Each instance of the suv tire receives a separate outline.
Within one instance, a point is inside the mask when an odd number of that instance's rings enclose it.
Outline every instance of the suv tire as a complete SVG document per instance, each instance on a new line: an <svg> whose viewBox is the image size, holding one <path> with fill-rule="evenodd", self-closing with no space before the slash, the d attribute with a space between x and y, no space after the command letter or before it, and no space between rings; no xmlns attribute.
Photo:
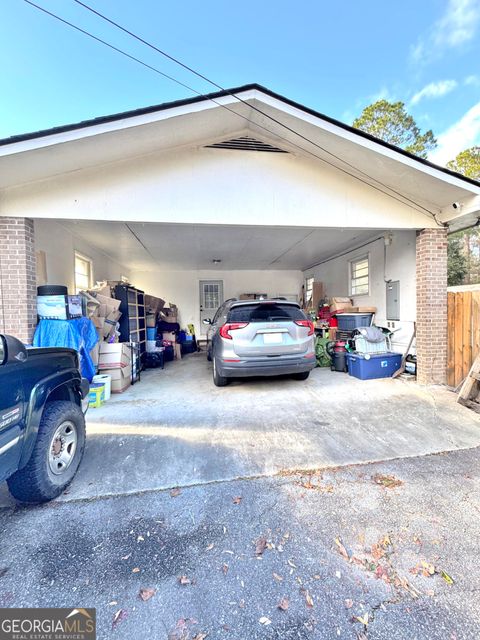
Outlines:
<svg viewBox="0 0 480 640"><path fill-rule="evenodd" d="M26 466L14 473L7 481L10 492L17 499L23 502L37 503L49 501L61 494L71 482L77 471L83 456L85 445L85 419L80 407L73 402L63 401L56 401L46 404L41 420L35 444L30 458ZM56 458L54 447L60 447ZM66 462L62 462L64 454ZM51 469L56 466L55 471Z"/></svg>
<svg viewBox="0 0 480 640"><path fill-rule="evenodd" d="M310 372L311 371L305 371L307 372L303 372L295 374L294 374L293 378L296 380L304 380L308 379Z"/></svg>
<svg viewBox="0 0 480 640"><path fill-rule="evenodd" d="M227 377L219 375L216 364L216 360L214 356L212 357L213 365L213 379L215 386L220 387L228 386L227 385L229 381Z"/></svg>

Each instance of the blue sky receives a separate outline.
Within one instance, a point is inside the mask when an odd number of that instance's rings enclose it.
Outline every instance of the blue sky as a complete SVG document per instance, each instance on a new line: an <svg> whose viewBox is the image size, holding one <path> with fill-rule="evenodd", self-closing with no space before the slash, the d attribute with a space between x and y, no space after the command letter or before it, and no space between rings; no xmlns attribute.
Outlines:
<svg viewBox="0 0 480 640"><path fill-rule="evenodd" d="M404 101L423 129L432 128L441 143L431 158L443 164L462 149L480 143L480 0L403 0L399 2L345 0L337 2L322 0L300 2L244 0L241 4L219 0L168 2L157 0L85 0L89 4L208 76L226 88L255 81L288 97L350 124L366 105L380 97ZM21 133L193 95L186 90L59 23L20 0L3 0L0 17L0 56L1 64L0 137ZM215 90L210 84L199 80L100 20L70 0L35 0L35 2L183 81L203 93Z"/></svg>

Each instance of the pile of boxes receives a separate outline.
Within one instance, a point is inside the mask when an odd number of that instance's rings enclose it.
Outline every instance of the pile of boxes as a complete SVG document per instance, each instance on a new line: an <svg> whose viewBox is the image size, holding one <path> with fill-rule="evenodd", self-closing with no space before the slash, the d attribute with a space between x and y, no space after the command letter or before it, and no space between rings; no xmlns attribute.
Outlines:
<svg viewBox="0 0 480 640"><path fill-rule="evenodd" d="M131 385L132 375L132 348L130 343L111 343L102 342L100 345L98 367L101 374L110 376L111 380L111 393L122 393Z"/></svg>
<svg viewBox="0 0 480 640"><path fill-rule="evenodd" d="M86 291L81 293L86 309L86 314L91 320L96 328L99 339L99 342L91 353L92 360L97 367L99 363L99 353L101 344L116 341L118 322L121 316L121 312L119 311L120 301L112 297L110 286L105 285L97 289Z"/></svg>
<svg viewBox="0 0 480 640"><path fill-rule="evenodd" d="M376 307L360 306L354 306L351 298L345 297L332 297L330 305L330 311L332 314L347 313L376 313L377 310Z"/></svg>

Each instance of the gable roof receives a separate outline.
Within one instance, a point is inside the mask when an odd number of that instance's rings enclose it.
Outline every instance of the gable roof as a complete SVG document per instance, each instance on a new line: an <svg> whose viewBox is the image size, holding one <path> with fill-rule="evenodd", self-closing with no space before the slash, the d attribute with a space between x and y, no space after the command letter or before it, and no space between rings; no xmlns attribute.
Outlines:
<svg viewBox="0 0 480 640"><path fill-rule="evenodd" d="M402 155L423 165L464 181L480 188L480 182L420 157L370 134L287 98L257 83L251 83L242 86L183 99L98 117L71 124L63 125L0 139L0 147L21 142L42 138L104 124L177 108L230 96L235 98L237 94L253 90L260 92L285 104L324 121L360 137L380 145Z"/></svg>

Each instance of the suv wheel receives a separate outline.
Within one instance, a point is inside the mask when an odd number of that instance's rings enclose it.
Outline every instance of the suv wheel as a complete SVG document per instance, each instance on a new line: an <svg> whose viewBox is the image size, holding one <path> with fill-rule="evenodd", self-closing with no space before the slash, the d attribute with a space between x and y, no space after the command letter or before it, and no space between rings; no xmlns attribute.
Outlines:
<svg viewBox="0 0 480 640"><path fill-rule="evenodd" d="M304 372L298 373L293 376L295 380L304 380L308 379L310 372L311 371L308 371Z"/></svg>
<svg viewBox="0 0 480 640"><path fill-rule="evenodd" d="M26 466L21 469L11 476L7 481L11 494L20 501L36 503L48 501L60 495L71 482L76 473L84 453L85 441L85 421L81 408L72 402L64 401L57 401L46 404L40 424L36 442L31 456Z"/></svg>
<svg viewBox="0 0 480 640"><path fill-rule="evenodd" d="M220 387L226 386L228 383L228 378L224 376L219 375L216 363L216 359L213 355L212 359L213 363L213 379L215 386Z"/></svg>

